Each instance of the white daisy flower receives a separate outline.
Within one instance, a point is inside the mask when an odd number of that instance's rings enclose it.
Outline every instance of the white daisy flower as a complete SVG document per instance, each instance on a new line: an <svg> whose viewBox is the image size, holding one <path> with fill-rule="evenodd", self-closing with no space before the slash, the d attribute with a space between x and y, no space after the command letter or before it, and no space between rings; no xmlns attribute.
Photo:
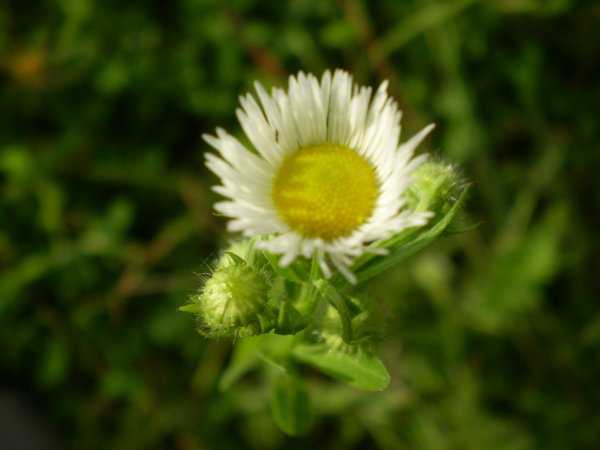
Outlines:
<svg viewBox="0 0 600 450"><path fill-rule="evenodd" d="M357 257L366 252L386 253L369 245L409 228L424 225L432 213L415 213L406 209L405 191L411 182L411 172L426 160L427 154L412 158L414 150L434 126L430 124L404 144L399 143L401 114L395 102L387 95L387 82L383 82L373 97L371 88L353 84L352 76L342 70L336 70L333 75L327 70L320 81L313 75L300 72L296 77L290 75L288 92L275 88L269 95L259 83L255 83L260 105L251 94L240 98L241 107L237 111L237 116L249 140L254 148L250 150L220 127L216 131L216 136L202 135L220 154L206 154L206 165L221 178L221 185L214 187L215 191L228 199L215 205L217 211L231 218L228 224L229 231L241 232L247 237L274 235L269 239L260 241L257 245L268 252L281 255L280 266L287 266L300 256L310 258L316 254L323 273L329 278L333 267L355 284L356 278L349 268Z"/></svg>

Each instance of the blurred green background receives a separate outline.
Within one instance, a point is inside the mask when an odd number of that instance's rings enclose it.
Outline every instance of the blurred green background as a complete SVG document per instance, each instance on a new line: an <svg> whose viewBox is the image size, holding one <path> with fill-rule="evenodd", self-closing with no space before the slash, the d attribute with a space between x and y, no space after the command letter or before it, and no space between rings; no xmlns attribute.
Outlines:
<svg viewBox="0 0 600 450"><path fill-rule="evenodd" d="M504 450L597 449L600 441L600 409L599 209L600 2L570 0L338 0L33 1L4 0L0 5L0 443L2 449L377 449L483 449ZM204 167L201 134L221 125L239 135L235 114L237 98L259 80L268 86L286 86L287 76L301 70L319 74L337 66L351 71L359 83L376 85L385 78L404 112L405 137L434 121L438 127L422 148L460 166L473 185L466 211L477 228L446 238L378 279L368 290L381 301L391 323L380 352L393 377L390 387L382 393L362 392L306 370L317 416L312 432L304 438L286 438L271 422L265 388L252 375L226 393L215 387L232 349L230 340L208 341L194 333L192 317L175 311L200 285L200 278L227 240L223 219L212 214L214 176Z"/></svg>

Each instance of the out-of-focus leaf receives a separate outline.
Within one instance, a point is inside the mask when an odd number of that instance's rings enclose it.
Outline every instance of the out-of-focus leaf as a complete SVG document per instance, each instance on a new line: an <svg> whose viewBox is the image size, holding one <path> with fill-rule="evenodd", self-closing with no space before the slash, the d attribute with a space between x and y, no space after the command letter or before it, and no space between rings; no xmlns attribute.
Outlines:
<svg viewBox="0 0 600 450"><path fill-rule="evenodd" d="M260 361L259 352L264 345L264 339L260 336L255 338L241 338L237 341L231 361L219 379L219 390L224 391L228 389L234 384L243 376L248 372L256 367Z"/></svg>
<svg viewBox="0 0 600 450"><path fill-rule="evenodd" d="M287 374L278 374L274 376L271 387L270 404L273 418L278 427L288 435L297 436L306 434L310 428L312 421L312 413L309 396L302 382L296 378Z"/></svg>
<svg viewBox="0 0 600 450"><path fill-rule="evenodd" d="M300 345L294 348L293 354L296 358L317 368L336 379L361 389L375 391L379 391L385 389L389 383L390 379L389 373L380 359L371 352L359 350L355 352L348 352L332 348L325 344L316 345Z"/></svg>
<svg viewBox="0 0 600 450"><path fill-rule="evenodd" d="M520 316L537 307L542 299L540 287L550 279L564 263L565 254L561 252L561 243L564 239L568 224L568 210L564 204L559 204L551 208L538 223L511 243L509 247L499 249L497 254L490 254L489 265L480 269L466 289L464 307L472 324L477 328L490 332L497 332L500 328L509 327Z"/></svg>

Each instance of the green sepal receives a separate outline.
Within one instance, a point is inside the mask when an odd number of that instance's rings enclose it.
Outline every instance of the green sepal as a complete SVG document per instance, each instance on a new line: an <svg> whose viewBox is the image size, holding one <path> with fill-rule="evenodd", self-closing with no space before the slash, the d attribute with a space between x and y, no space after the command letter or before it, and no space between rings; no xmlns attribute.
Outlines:
<svg viewBox="0 0 600 450"><path fill-rule="evenodd" d="M290 281L300 284L304 283L305 279L307 279L307 273L302 274L297 268L301 266L300 258L293 264L289 266L285 267L281 267L279 263L281 256L267 252L262 252L274 271L279 275Z"/></svg>
<svg viewBox="0 0 600 450"><path fill-rule="evenodd" d="M190 303L185 305L184 305L177 308L177 312L178 311L189 313L196 315L200 314L199 313L197 305L194 303Z"/></svg>
<svg viewBox="0 0 600 450"><path fill-rule="evenodd" d="M304 329L308 324L307 320L289 301L283 301L280 305L276 324L274 328L275 333L283 335L290 334L294 334Z"/></svg>
<svg viewBox="0 0 600 450"><path fill-rule="evenodd" d="M227 257L232 259L231 263L241 265L246 265L247 261L235 253L229 251L225 251L224 253L224 257ZM226 265L222 262L220 262L221 265Z"/></svg>
<svg viewBox="0 0 600 450"><path fill-rule="evenodd" d="M235 327L216 327L218 326L208 327L202 323L202 319L200 316L200 321L196 331L200 334L208 338L235 337L253 337L268 333L274 329L276 322L276 315L273 307L268 304L264 311L256 315L253 321L245 325L239 325Z"/></svg>

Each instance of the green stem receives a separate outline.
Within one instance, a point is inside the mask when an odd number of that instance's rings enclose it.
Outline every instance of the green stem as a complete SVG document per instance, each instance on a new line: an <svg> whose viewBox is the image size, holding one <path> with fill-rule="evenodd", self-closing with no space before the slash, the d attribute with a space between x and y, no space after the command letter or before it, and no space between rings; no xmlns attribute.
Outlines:
<svg viewBox="0 0 600 450"><path fill-rule="evenodd" d="M317 289L337 311L340 317L342 326L342 339L349 344L353 341L352 320L351 313L346 300L337 290L337 289L326 280L322 279L314 282L314 285Z"/></svg>

